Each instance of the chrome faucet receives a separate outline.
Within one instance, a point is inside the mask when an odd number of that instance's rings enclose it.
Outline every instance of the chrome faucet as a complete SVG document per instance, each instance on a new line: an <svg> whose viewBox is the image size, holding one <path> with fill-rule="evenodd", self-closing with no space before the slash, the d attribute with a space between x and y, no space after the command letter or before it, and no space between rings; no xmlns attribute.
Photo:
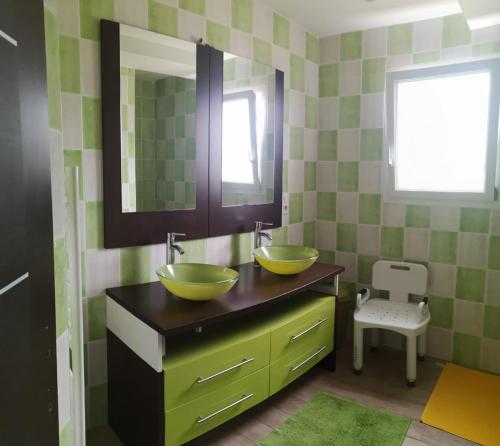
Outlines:
<svg viewBox="0 0 500 446"><path fill-rule="evenodd" d="M166 250L167 250L166 254L167 264L175 264L175 250L181 255L183 255L185 251L179 243L176 243L176 236L187 236L183 233L177 233L173 232L167 234Z"/></svg>
<svg viewBox="0 0 500 446"><path fill-rule="evenodd" d="M260 221L256 221L255 223L254 238L254 249L258 249L261 245L261 241L262 237L266 238L268 241L272 241L272 237L267 233L262 231L263 226L271 226L274 224L270 223L264 223Z"/></svg>

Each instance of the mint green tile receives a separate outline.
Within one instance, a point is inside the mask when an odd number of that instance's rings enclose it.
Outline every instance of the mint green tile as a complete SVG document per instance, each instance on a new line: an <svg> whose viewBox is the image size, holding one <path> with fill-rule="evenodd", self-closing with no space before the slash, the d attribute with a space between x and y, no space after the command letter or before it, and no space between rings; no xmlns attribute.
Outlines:
<svg viewBox="0 0 500 446"><path fill-rule="evenodd" d="M336 246L338 251L349 252L357 252L357 225L353 224L337 223L336 226Z"/></svg>
<svg viewBox="0 0 500 446"><path fill-rule="evenodd" d="M99 40L100 34L100 19L106 19L113 20L114 16L114 0L80 0L80 29L81 37L86 39Z"/></svg>
<svg viewBox="0 0 500 446"><path fill-rule="evenodd" d="M456 298L461 299L478 302L483 302L484 299L486 271L485 270L469 268L459 267L457 269Z"/></svg>
<svg viewBox="0 0 500 446"><path fill-rule="evenodd" d="M358 59L360 59L362 55L362 42L363 36L361 30L356 32L352 32L341 34L340 50L340 60L343 61Z"/></svg>
<svg viewBox="0 0 500 446"><path fill-rule="evenodd" d="M331 251L319 249L319 262L332 265L335 264L335 251Z"/></svg>
<svg viewBox="0 0 500 446"><path fill-rule="evenodd" d="M87 307L88 329L88 341L94 341L104 339L106 335L106 298L102 294L101 296L91 297L87 299Z"/></svg>
<svg viewBox="0 0 500 446"><path fill-rule="evenodd" d="M185 136L185 116L177 116L175 119L175 137L178 138L184 138Z"/></svg>
<svg viewBox="0 0 500 446"><path fill-rule="evenodd" d="M319 70L319 97L331 97L338 96L339 92L339 64L327 64L325 65L320 65Z"/></svg>
<svg viewBox="0 0 500 446"><path fill-rule="evenodd" d="M435 230L431 232L430 255L430 261L439 263L456 264L457 258L457 232L441 231Z"/></svg>
<svg viewBox="0 0 500 446"><path fill-rule="evenodd" d="M388 27L388 54L391 55L407 54L412 52L412 42L413 26L410 22L406 24L396 25Z"/></svg>
<svg viewBox="0 0 500 446"><path fill-rule="evenodd" d="M236 58L232 58L232 59L225 60L223 64L223 75L224 81L233 81L235 80L236 72Z"/></svg>
<svg viewBox="0 0 500 446"><path fill-rule="evenodd" d="M360 96L347 96L340 98L340 116L339 123L341 129L354 128L360 128Z"/></svg>
<svg viewBox="0 0 500 446"><path fill-rule="evenodd" d="M61 80L61 91L72 93L80 93L80 53L79 40L80 39L61 35L59 40L60 58Z"/></svg>
<svg viewBox="0 0 500 446"><path fill-rule="evenodd" d="M303 221L303 193L289 193L289 224L300 223Z"/></svg>
<svg viewBox="0 0 500 446"><path fill-rule="evenodd" d="M490 216L491 212L490 209L472 208L460 208L460 232L469 232L488 233L490 224Z"/></svg>
<svg viewBox="0 0 500 446"><path fill-rule="evenodd" d="M478 369L480 364L481 339L478 337L455 332L453 338L453 350L452 361L457 364L469 368Z"/></svg>
<svg viewBox="0 0 500 446"><path fill-rule="evenodd" d="M139 247L134 247L122 248L120 251L120 260L121 282L121 286L151 282L151 250L149 246L141 246Z"/></svg>
<svg viewBox="0 0 500 446"><path fill-rule="evenodd" d="M491 235L489 242L489 248L488 269L500 271L500 236L496 235Z"/></svg>
<svg viewBox="0 0 500 446"><path fill-rule="evenodd" d="M178 30L178 22L177 9L173 7L154 0L149 0L149 29L152 31L172 36L177 36Z"/></svg>
<svg viewBox="0 0 500 446"><path fill-rule="evenodd" d="M310 161L305 161L304 166L304 191L315 191L316 189L316 162Z"/></svg>
<svg viewBox="0 0 500 446"><path fill-rule="evenodd" d="M317 192L317 218L320 220L324 220L335 221L336 217L336 192Z"/></svg>
<svg viewBox="0 0 500 446"><path fill-rule="evenodd" d="M360 157L361 161L378 161L382 160L383 140L383 129L361 129Z"/></svg>
<svg viewBox="0 0 500 446"><path fill-rule="evenodd" d="M252 253L252 240L251 233L245 233L241 234L235 234L231 235L231 256L230 265L236 265L240 264L247 263L253 260Z"/></svg>
<svg viewBox="0 0 500 446"><path fill-rule="evenodd" d="M108 415L107 388L107 384L101 384L103 385L91 386L89 388L89 416L88 427L94 427L103 426L107 424Z"/></svg>
<svg viewBox="0 0 500 446"><path fill-rule="evenodd" d="M291 54L290 59L290 88L299 91L304 91L305 85L305 64L303 58L294 54Z"/></svg>
<svg viewBox="0 0 500 446"><path fill-rule="evenodd" d="M500 307L496 306L486 305L485 304L484 313L483 335L488 338L500 340Z"/></svg>
<svg viewBox="0 0 500 446"><path fill-rule="evenodd" d="M54 253L54 275L55 297L56 334L57 338L68 328L68 270L69 266L68 261L68 257L65 238L54 240L54 245L53 249Z"/></svg>
<svg viewBox="0 0 500 446"><path fill-rule="evenodd" d="M337 160L337 130L329 130L327 131L319 131L318 138L318 161L333 160Z"/></svg>
<svg viewBox="0 0 500 446"><path fill-rule="evenodd" d="M381 194L369 194L363 193L359 195L359 223L366 224L380 224Z"/></svg>
<svg viewBox="0 0 500 446"><path fill-rule="evenodd" d="M305 33L306 45L306 59L307 59L317 64L319 63L319 39L307 32Z"/></svg>
<svg viewBox="0 0 500 446"><path fill-rule="evenodd" d="M475 57L483 56L488 55L492 55L498 53L500 53L500 40L493 42L487 42L479 44L476 44L472 46L472 55Z"/></svg>
<svg viewBox="0 0 500 446"><path fill-rule="evenodd" d="M278 245L287 245L288 243L288 227L284 227L276 228L271 230L271 234L273 239L273 244Z"/></svg>
<svg viewBox="0 0 500 446"><path fill-rule="evenodd" d="M179 7L186 10L199 15L204 16L205 14L205 0L179 0Z"/></svg>
<svg viewBox="0 0 500 446"><path fill-rule="evenodd" d="M338 191L343 192L357 192L358 190L359 162L338 162L338 174L337 183Z"/></svg>
<svg viewBox="0 0 500 446"><path fill-rule="evenodd" d="M97 249L103 247L103 203L99 201L97 202L86 202L85 206L86 210L85 214L86 242L86 249Z"/></svg>
<svg viewBox="0 0 500 446"><path fill-rule="evenodd" d="M82 156L82 151L76 150L64 150L64 167L79 167L79 196L81 200L84 200L83 177L84 175L83 171Z"/></svg>
<svg viewBox="0 0 500 446"><path fill-rule="evenodd" d="M55 15L50 12L48 8L44 8L45 40L46 64L48 99L48 105L49 127L53 129L61 129L61 92L60 69L59 40L57 21Z"/></svg>
<svg viewBox="0 0 500 446"><path fill-rule="evenodd" d="M62 431L59 434L59 446L72 446L73 444L74 439L73 426L73 422L69 421L64 427Z"/></svg>
<svg viewBox="0 0 500 446"><path fill-rule="evenodd" d="M362 67L362 93L370 93L383 92L385 88L385 58L376 58L374 59L364 59Z"/></svg>
<svg viewBox="0 0 500 446"><path fill-rule="evenodd" d="M471 42L471 32L463 13L449 16L443 18L442 43L442 47L445 48L470 44Z"/></svg>
<svg viewBox="0 0 500 446"><path fill-rule="evenodd" d="M101 130L102 126L101 113L101 102L99 98L95 98L83 96L82 101L83 139L85 149L101 149L102 145L102 136Z"/></svg>
<svg viewBox="0 0 500 446"><path fill-rule="evenodd" d="M399 259L403 257L404 229L400 227L393 227L383 226L381 232L381 246L380 251L382 257L393 258Z"/></svg>
<svg viewBox="0 0 500 446"><path fill-rule="evenodd" d="M314 247L315 243L315 223L313 222L308 222L303 224L303 245L306 246L310 247Z"/></svg>
<svg viewBox="0 0 500 446"><path fill-rule="evenodd" d="M406 205L405 225L406 227L415 228L429 228L430 224L430 220L431 210L430 206L414 205Z"/></svg>
<svg viewBox="0 0 500 446"><path fill-rule="evenodd" d="M270 43L260 39L254 36L253 41L253 56L254 60L260 63L270 66L272 65L272 47Z"/></svg>
<svg viewBox="0 0 500 446"><path fill-rule="evenodd" d="M273 43L286 49L290 48L289 47L289 21L283 17L276 13L273 13Z"/></svg>
<svg viewBox="0 0 500 446"><path fill-rule="evenodd" d="M436 296L429 296L428 302L430 314L432 315L430 325L433 326L448 329L453 329L454 300L449 298L445 298Z"/></svg>
<svg viewBox="0 0 500 446"><path fill-rule="evenodd" d="M239 30L250 33L252 32L253 18L253 5L252 0L232 0L232 27Z"/></svg>
<svg viewBox="0 0 500 446"><path fill-rule="evenodd" d="M440 52L438 51L431 51L427 52L424 52L413 54L413 63L416 64L421 64L438 62L440 59Z"/></svg>
<svg viewBox="0 0 500 446"><path fill-rule="evenodd" d="M306 128L316 129L318 126L318 99L310 96L306 96L305 101L305 124Z"/></svg>
<svg viewBox="0 0 500 446"><path fill-rule="evenodd" d="M299 127L290 127L290 159L300 160L304 159L304 129Z"/></svg>
<svg viewBox="0 0 500 446"><path fill-rule="evenodd" d="M181 258L181 263L203 263L207 262L206 239L200 240L186 241L182 242L185 253Z"/></svg>
<svg viewBox="0 0 500 446"><path fill-rule="evenodd" d="M379 259L372 256L358 255L357 272L358 270L358 282L365 284L372 284L372 272L374 263Z"/></svg>
<svg viewBox="0 0 500 446"><path fill-rule="evenodd" d="M212 21L207 21L207 41L209 45L211 45L217 49L224 51L230 51L230 29L227 27Z"/></svg>

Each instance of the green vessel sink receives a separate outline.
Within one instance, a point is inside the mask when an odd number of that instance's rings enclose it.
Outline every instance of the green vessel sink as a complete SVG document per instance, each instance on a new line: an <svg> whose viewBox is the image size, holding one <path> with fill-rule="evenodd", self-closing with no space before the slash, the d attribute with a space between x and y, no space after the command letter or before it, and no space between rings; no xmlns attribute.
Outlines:
<svg viewBox="0 0 500 446"><path fill-rule="evenodd" d="M306 270L318 259L319 253L317 249L301 246L269 246L255 249L253 253L258 263L266 269L271 272L282 275L287 275L296 274Z"/></svg>
<svg viewBox="0 0 500 446"><path fill-rule="evenodd" d="M232 269L221 266L207 264L185 263L183 264L177 264L165 265L159 268L156 273L160 281L165 288L173 294L179 297L190 300L199 301L209 300L220 296L228 292L238 280L239 274Z"/></svg>

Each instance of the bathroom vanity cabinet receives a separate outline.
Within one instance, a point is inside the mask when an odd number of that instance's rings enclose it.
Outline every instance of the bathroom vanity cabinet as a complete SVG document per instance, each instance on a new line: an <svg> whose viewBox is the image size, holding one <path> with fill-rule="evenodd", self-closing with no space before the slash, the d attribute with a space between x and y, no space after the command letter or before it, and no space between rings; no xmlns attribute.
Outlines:
<svg viewBox="0 0 500 446"><path fill-rule="evenodd" d="M234 267L240 274L240 280L230 292L218 299L204 302L185 301L170 294L159 282L107 289L109 424L126 445L179 445L197 437L254 406L285 387L320 361L333 370L335 362L333 343L335 300L338 275L343 271L342 267L317 263L308 270L295 276L277 276L251 263Z"/></svg>

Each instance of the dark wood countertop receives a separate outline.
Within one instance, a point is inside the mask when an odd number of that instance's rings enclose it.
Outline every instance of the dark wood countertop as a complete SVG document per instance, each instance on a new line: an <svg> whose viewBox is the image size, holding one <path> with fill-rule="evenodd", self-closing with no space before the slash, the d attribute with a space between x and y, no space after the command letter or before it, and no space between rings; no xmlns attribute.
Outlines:
<svg viewBox="0 0 500 446"><path fill-rule="evenodd" d="M158 282L112 288L106 290L107 295L135 316L164 336L168 336L190 331L200 326L205 326L244 315L285 299L304 290L320 281L338 275L346 269L340 266L317 263L313 264L309 269L299 274L286 276L278 275L269 272L263 268L255 268L252 263L231 267L239 272L240 278L233 288L225 295L209 301L195 302L179 298L169 292Z"/></svg>

